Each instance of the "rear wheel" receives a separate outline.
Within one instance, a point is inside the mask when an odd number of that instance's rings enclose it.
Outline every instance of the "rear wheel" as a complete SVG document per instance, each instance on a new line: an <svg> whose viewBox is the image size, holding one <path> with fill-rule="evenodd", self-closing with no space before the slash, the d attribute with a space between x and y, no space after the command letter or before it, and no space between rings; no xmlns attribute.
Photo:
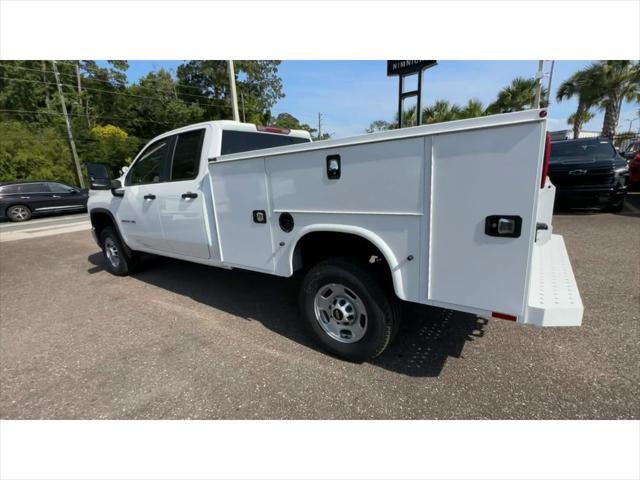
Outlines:
<svg viewBox="0 0 640 480"><path fill-rule="evenodd" d="M399 311L396 300L384 288L366 264L347 259L332 259L318 264L308 272L303 282L300 294L300 306L307 328L322 347L337 356L350 361L361 362L373 359L382 353L388 345L395 331L399 321Z"/></svg>
<svg viewBox="0 0 640 480"><path fill-rule="evenodd" d="M113 227L105 227L100 234L100 239L108 270L114 275L123 276L128 275L134 271L137 264L137 258L135 254L124 247L123 243Z"/></svg>
<svg viewBox="0 0 640 480"><path fill-rule="evenodd" d="M17 222L28 221L31 217L31 211L28 206L22 205L15 205L8 208L6 213L8 217L11 221Z"/></svg>

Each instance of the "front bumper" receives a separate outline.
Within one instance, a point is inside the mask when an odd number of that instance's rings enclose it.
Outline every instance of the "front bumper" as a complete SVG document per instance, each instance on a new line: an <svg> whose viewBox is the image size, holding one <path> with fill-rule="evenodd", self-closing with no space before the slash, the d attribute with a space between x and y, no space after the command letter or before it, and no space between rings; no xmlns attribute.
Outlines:
<svg viewBox="0 0 640 480"><path fill-rule="evenodd" d="M532 266L530 274L528 305L523 323L541 326L581 326L584 309L562 236L558 235L551 235L550 240L543 244L535 244L532 257Z"/></svg>
<svg viewBox="0 0 640 480"><path fill-rule="evenodd" d="M600 208L617 203L625 197L627 193L626 183L623 187L583 187L561 188L556 188L556 199L555 203L560 206L566 206L576 208Z"/></svg>

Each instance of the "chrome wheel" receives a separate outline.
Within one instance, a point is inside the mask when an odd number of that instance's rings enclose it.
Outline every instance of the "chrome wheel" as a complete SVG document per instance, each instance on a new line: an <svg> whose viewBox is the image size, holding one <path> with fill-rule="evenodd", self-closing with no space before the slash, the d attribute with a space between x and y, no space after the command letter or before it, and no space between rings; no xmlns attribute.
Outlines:
<svg viewBox="0 0 640 480"><path fill-rule="evenodd" d="M343 285L332 283L324 286L317 291L314 301L314 310L316 319L323 330L332 338L343 343L354 343L363 338L367 329L367 313L362 301L354 292Z"/></svg>
<svg viewBox="0 0 640 480"><path fill-rule="evenodd" d="M104 241L104 249L106 257L114 268L118 268L120 263L120 259L118 247L111 237L107 237Z"/></svg>
<svg viewBox="0 0 640 480"><path fill-rule="evenodd" d="M10 209L9 215L12 220L17 221L23 221L28 219L29 217L29 212L26 207L20 206L15 206Z"/></svg>

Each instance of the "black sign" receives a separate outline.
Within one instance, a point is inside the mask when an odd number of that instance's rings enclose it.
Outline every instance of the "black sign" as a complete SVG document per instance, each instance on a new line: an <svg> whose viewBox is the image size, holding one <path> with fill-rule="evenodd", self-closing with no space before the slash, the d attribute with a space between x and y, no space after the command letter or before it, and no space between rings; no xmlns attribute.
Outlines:
<svg viewBox="0 0 640 480"><path fill-rule="evenodd" d="M412 73L418 72L422 70L436 65L438 61L432 60L387 60L387 76Z"/></svg>

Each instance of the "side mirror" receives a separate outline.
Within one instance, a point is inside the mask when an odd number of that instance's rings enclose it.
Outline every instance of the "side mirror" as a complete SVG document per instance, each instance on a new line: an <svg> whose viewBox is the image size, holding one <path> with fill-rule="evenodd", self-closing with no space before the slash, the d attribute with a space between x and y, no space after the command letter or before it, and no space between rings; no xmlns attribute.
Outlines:
<svg viewBox="0 0 640 480"><path fill-rule="evenodd" d="M90 190L108 190L111 188L109 184L109 173L106 165L94 163L87 163L87 169L89 180Z"/></svg>
<svg viewBox="0 0 640 480"><path fill-rule="evenodd" d="M121 181L116 179L117 180L112 180L110 184L111 191L114 196L118 196L120 197L124 196L124 189L122 185Z"/></svg>
<svg viewBox="0 0 640 480"><path fill-rule="evenodd" d="M79 190L74 188L70 188L69 191L70 194L76 194L80 191Z"/></svg>

